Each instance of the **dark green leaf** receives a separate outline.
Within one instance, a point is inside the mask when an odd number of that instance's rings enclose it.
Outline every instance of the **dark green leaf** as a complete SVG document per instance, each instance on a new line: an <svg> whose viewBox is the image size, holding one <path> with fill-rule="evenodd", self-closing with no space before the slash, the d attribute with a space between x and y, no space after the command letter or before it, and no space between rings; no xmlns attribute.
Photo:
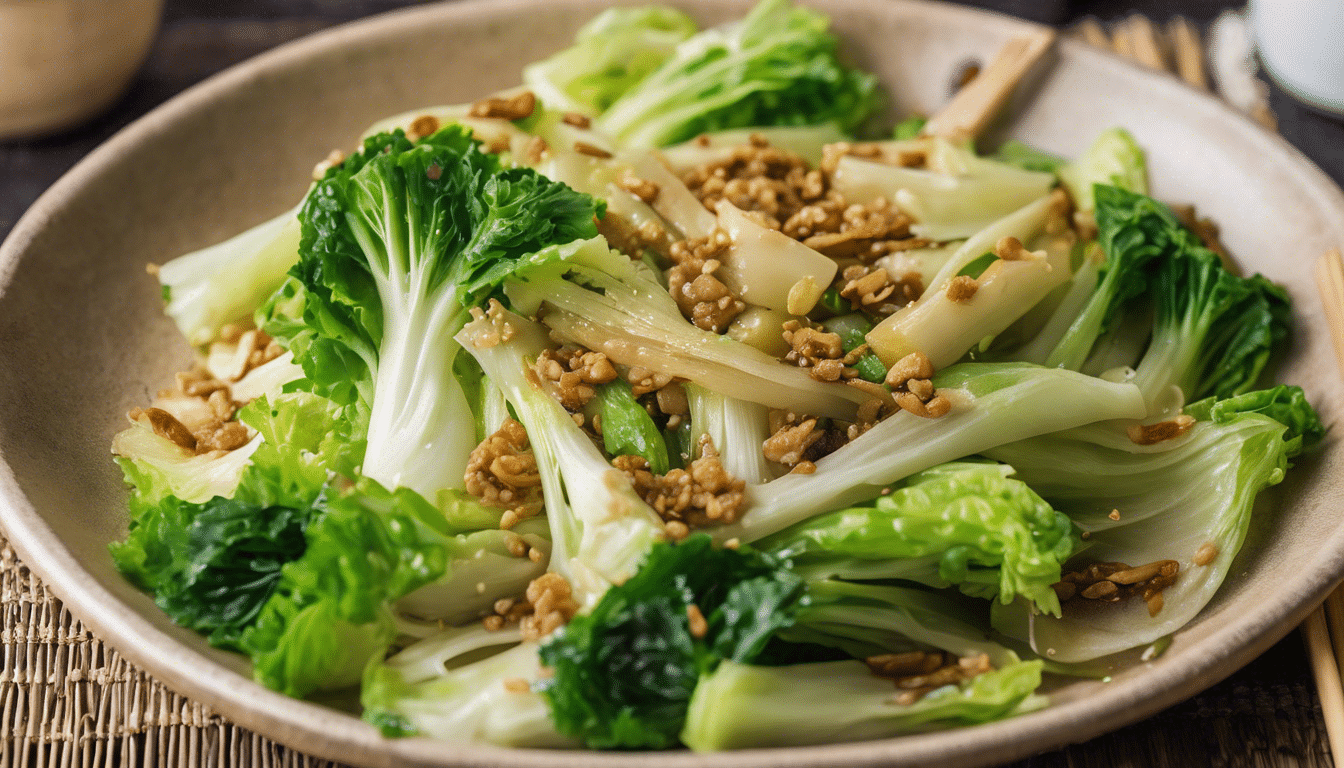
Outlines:
<svg viewBox="0 0 1344 768"><path fill-rule="evenodd" d="M550 702L557 728L593 747L660 748L675 746L695 684L725 658L747 662L759 654L775 631L792 623L792 608L802 594L802 581L774 558L743 548L736 550L716 549L707 535L696 535L678 544L656 544L639 571L623 584L610 589L588 615L577 617L542 646L541 658L555 673L542 690ZM688 613L693 607L705 618L707 630L701 637L693 633Z"/></svg>

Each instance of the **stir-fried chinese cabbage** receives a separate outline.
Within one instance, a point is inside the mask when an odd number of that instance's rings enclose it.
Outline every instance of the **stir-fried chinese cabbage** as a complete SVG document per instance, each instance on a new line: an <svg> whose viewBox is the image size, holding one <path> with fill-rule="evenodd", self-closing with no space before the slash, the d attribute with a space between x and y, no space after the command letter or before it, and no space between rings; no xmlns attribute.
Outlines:
<svg viewBox="0 0 1344 768"><path fill-rule="evenodd" d="M167 311L201 359L114 438L113 450L131 488L129 535L110 548L115 565L178 623L252 659L256 680L297 697L359 686L365 719L388 734L535 747L731 749L881 737L996 720L1045 706L1040 676L1162 640L1195 619L1229 573L1258 502L1325 430L1300 388L1259 388L1289 330L1288 295L1263 276L1238 277L1149 190L1145 153L1124 129L1108 130L1072 162L1011 141L991 156L913 116L875 142L856 141L881 100L874 77L846 65L824 15L782 0L763 0L744 19L702 30L682 11L661 7L609 9L580 30L572 46L524 69L524 85L471 104L425 108L380 120L348 157L332 155L297 210L157 268ZM1075 588L1101 565L1141 581L1100 581L1112 603Z"/></svg>

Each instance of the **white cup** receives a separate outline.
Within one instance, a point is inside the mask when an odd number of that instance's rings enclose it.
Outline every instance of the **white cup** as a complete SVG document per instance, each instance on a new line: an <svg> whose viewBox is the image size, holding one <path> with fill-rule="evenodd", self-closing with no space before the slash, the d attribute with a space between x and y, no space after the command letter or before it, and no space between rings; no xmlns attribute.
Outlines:
<svg viewBox="0 0 1344 768"><path fill-rule="evenodd" d="M1344 0L1250 0L1250 19L1262 63L1270 76L1284 89L1306 103L1324 110L1344 115Z"/></svg>

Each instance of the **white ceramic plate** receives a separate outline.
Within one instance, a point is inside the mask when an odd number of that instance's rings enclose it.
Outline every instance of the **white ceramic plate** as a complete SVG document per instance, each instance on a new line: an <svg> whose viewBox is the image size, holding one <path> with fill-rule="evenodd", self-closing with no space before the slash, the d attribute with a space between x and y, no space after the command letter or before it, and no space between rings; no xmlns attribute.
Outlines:
<svg viewBox="0 0 1344 768"><path fill-rule="evenodd" d="M143 403L189 360L189 352L158 308L158 288L143 266L214 242L289 208L304 192L312 166L334 147L349 147L364 128L381 116L435 104L464 102L519 81L521 66L568 44L574 30L601 7L595 0L448 3L394 13L316 35L244 63L186 92L118 134L53 186L20 221L0 251L0 506L6 531L21 556L89 626L136 664L244 726L309 753L363 765L654 766L972 765L1003 761L1087 738L1149 715L1227 676L1294 627L1344 572L1344 534L1336 524L1344 455L1333 436L1263 503L1250 538L1218 597L1159 660L1118 673L1109 683L1080 682L1062 689L1049 709L1011 720L967 729L865 743L713 755L556 753L382 738L354 716L320 704L291 700L251 683L244 661L175 626L115 572L105 546L125 533L124 490L107 448L127 409ZM1261 271L1290 288L1299 325L1280 378L1303 385L1329 425L1341 411L1341 388L1312 276L1312 264L1325 247L1344 244L1344 195L1299 153L1208 96L1072 41L1063 41L1034 83L1013 102L999 131L1062 154L1077 154L1104 128L1125 125L1148 151L1156 197L1192 202L1222 225L1225 239L1247 269ZM958 7L899 0L834 0L816 3L830 13L855 62L880 74L893 96L890 115L933 111L946 100L951 75L967 58L985 59L1026 23ZM747 3L717 0L687 6L705 22L744 14Z"/></svg>

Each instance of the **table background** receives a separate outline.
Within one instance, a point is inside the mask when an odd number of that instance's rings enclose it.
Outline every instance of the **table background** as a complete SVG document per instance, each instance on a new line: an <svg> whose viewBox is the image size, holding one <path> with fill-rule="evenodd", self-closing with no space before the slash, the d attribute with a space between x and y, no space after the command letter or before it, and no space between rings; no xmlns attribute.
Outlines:
<svg viewBox="0 0 1344 768"><path fill-rule="evenodd" d="M3 645L3 666L0 670L0 767L56 765L173 765L328 766L231 725L142 675L86 631L25 568L0 538L0 641ZM1323 767L1331 765L1319 708L1299 633L1294 632L1244 669L1209 690L1146 721L1085 743L1016 763L1010 768L1109 768L1150 766ZM289 40L344 21L413 4L413 0L166 0L163 28L145 66L128 93L108 114L81 128L53 137L0 144L0 238L6 235L26 208L67 169L118 129L189 86L230 65ZM983 0L972 4L1063 27L1091 14L1106 22L1137 11L1160 23L1178 13L1204 26L1230 3L1209 0L1128 0ZM1308 110L1272 88L1270 105L1279 118L1279 131L1339 183L1344 183L1344 123Z"/></svg>

